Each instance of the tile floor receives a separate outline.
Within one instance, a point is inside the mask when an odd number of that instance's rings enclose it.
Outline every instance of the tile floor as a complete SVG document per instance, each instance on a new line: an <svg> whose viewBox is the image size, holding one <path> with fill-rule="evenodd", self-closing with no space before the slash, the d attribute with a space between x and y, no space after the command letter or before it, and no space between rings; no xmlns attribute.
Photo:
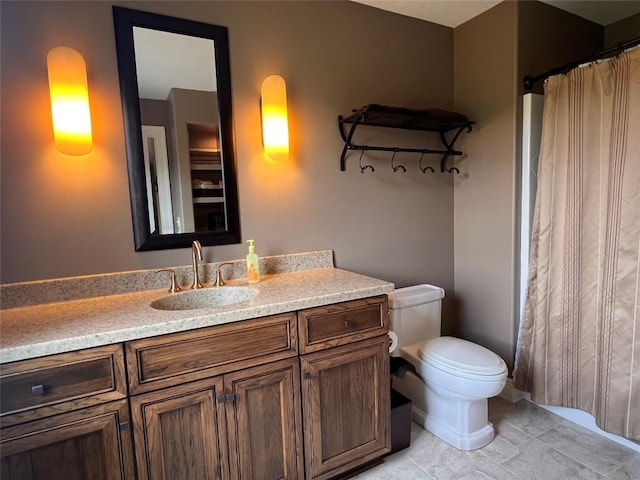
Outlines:
<svg viewBox="0 0 640 480"><path fill-rule="evenodd" d="M494 425L496 435L492 443L481 449L466 452L458 450L439 439L412 422L411 446L386 458L385 463L353 478L359 480L483 480L487 479L504 480L583 480L600 479L623 480L640 480L640 454L626 447L560 417L525 400L514 403L495 397L489 404L489 416Z"/></svg>

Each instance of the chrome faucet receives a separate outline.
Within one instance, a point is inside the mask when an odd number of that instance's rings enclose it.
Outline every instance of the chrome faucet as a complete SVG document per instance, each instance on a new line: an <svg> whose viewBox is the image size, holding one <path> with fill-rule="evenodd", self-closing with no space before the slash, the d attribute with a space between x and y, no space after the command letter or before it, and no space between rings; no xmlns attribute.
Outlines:
<svg viewBox="0 0 640 480"><path fill-rule="evenodd" d="M202 261L202 248L200 243L198 240L194 240L192 246L192 252L193 274L193 282L190 289L197 289L204 288L202 284L199 277L199 268L198 261Z"/></svg>

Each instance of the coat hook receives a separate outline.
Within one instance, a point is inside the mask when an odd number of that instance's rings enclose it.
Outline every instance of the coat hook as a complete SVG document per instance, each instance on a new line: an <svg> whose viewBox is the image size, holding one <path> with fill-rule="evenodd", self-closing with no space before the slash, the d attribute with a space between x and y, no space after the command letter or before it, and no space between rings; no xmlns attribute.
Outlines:
<svg viewBox="0 0 640 480"><path fill-rule="evenodd" d="M424 156L426 152L422 152L419 163L419 167L422 172L422 173L426 173L428 171L435 173L435 170L430 166L423 167L422 164Z"/></svg>
<svg viewBox="0 0 640 480"><path fill-rule="evenodd" d="M361 173L363 173L368 169L369 169L373 172L375 171L374 167L371 165L367 165L363 166L362 163L362 158L365 151L364 147L361 151L361 153L359 158L359 162Z"/></svg>
<svg viewBox="0 0 640 480"><path fill-rule="evenodd" d="M441 161L441 167L440 171L443 173L445 172L450 173L454 173L459 174L460 172L458 168L456 167L452 167L448 168L447 165L447 161L450 155L450 152L446 152L448 153L445 153Z"/></svg>
<svg viewBox="0 0 640 480"><path fill-rule="evenodd" d="M399 150L396 148L395 150L394 148L393 155L391 161L391 165L393 169L394 172L398 172L396 171L401 170L404 172L406 172L406 168L404 166L400 165L395 166L394 164L394 160L396 155Z"/></svg>

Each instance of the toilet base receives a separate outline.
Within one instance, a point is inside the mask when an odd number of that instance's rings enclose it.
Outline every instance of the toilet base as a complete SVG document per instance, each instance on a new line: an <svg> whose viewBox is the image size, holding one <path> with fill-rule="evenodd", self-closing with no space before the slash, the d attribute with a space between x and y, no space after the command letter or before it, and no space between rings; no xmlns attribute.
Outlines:
<svg viewBox="0 0 640 480"><path fill-rule="evenodd" d="M461 450L472 450L484 447L492 441L494 437L493 425L488 422L487 399L474 399L461 397L455 398L442 398L424 383L421 378L410 372L406 372L403 377L392 376L392 387L412 400L413 404L412 413L412 419L417 423L444 441Z"/></svg>
<svg viewBox="0 0 640 480"><path fill-rule="evenodd" d="M489 444L494 439L494 430L493 425L489 423L479 430L469 433L456 432L447 425L437 419L427 415L422 425L424 428L451 445L461 450L473 450L481 448Z"/></svg>

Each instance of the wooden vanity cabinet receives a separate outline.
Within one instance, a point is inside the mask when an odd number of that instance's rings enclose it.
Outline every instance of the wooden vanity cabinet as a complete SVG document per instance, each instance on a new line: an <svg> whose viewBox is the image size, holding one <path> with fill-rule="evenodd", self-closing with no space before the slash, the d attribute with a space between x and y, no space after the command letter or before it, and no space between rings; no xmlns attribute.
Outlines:
<svg viewBox="0 0 640 480"><path fill-rule="evenodd" d="M231 480L324 480L339 477L386 454L390 449L389 424L388 302L385 295L290 313L142 339L119 344L0 365L1 480L57 480L61 479L114 480L210 479Z"/></svg>
<svg viewBox="0 0 640 480"><path fill-rule="evenodd" d="M133 480L135 475L129 418L129 406L127 401L123 351L121 345L107 346L0 365L0 375L2 398L2 430L0 435L1 479L6 480L53 480L64 479Z"/></svg>
<svg viewBox="0 0 640 480"><path fill-rule="evenodd" d="M300 383L296 321L295 313L269 317L127 343L127 354L131 372L137 372L132 388L145 392L131 397L134 436L139 479L266 479L303 479L302 442L302 424L300 410ZM189 381L199 376L201 380Z"/></svg>
<svg viewBox="0 0 640 480"><path fill-rule="evenodd" d="M387 297L382 296L311 309L299 312L300 348L302 352L312 352L301 356L302 396L306 476L307 480L323 480L333 478L377 459L390 451L390 393Z"/></svg>

